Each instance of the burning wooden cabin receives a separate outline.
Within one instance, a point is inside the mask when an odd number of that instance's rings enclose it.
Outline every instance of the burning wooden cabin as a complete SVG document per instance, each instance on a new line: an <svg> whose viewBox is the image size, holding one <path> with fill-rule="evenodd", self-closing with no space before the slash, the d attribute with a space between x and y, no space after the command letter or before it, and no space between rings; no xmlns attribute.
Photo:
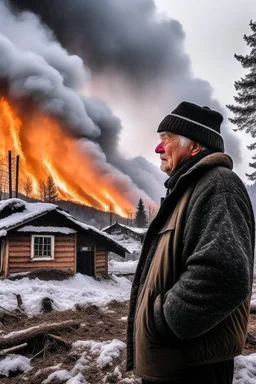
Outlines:
<svg viewBox="0 0 256 384"><path fill-rule="evenodd" d="M75 273L79 272L91 276L108 276L108 252L111 251L123 257L128 250L115 241L105 233L93 227L78 221L68 213L57 206L57 205L45 203L28 203L19 199L9 199L0 202L0 242L1 246L0 257L0 274L7 276L12 273L28 272L38 269L54 269L69 270Z"/></svg>

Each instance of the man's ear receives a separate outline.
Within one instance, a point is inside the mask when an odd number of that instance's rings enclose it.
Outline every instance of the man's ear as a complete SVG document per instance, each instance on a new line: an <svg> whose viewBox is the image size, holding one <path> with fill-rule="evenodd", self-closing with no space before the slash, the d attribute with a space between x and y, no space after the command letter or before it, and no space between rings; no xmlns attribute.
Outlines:
<svg viewBox="0 0 256 384"><path fill-rule="evenodd" d="M198 143L193 141L192 144L191 152L191 156L195 156L196 155L201 151L202 147L202 145Z"/></svg>

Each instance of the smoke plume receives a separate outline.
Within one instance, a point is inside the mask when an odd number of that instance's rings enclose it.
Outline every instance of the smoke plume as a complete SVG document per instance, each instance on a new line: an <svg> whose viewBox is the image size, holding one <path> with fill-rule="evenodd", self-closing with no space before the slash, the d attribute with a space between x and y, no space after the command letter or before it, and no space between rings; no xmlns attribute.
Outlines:
<svg viewBox="0 0 256 384"><path fill-rule="evenodd" d="M101 161L110 164L112 171L117 170L129 176L132 182L157 202L164 191L162 185L164 177L156 167L141 156L153 159L152 154L157 143L156 129L161 119L181 101L186 100L217 109L226 116L226 112L213 97L213 90L208 82L194 77L192 73L190 60L184 49L185 35L180 22L159 15L152 0L131 0L127 2L116 0L91 1L87 0L43 0L39 1L27 0L13 0L9 2L2 0L0 4L0 32L3 36L0 40L0 75L8 82L10 95L15 98L30 98L46 112L65 121L65 127L74 136L88 138L97 144L93 150L102 152ZM240 149L238 140L228 125L224 124L222 129L225 141L226 151L232 155L235 161L240 162ZM142 155L128 160L121 154L128 147L131 152ZM119 144L122 134L125 138L120 150ZM105 99L110 106L103 102L100 98ZM116 115L122 118L122 122Z"/></svg>

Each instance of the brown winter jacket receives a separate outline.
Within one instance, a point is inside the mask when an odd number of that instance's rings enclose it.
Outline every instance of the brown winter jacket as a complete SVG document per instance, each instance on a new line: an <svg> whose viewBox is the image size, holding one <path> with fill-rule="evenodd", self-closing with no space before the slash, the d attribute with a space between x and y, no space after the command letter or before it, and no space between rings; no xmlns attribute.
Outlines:
<svg viewBox="0 0 256 384"><path fill-rule="evenodd" d="M232 160L227 154L215 153L202 159L181 177L170 194L165 198L155 219L151 224L147 232L132 288L127 333L127 370L133 369L142 378L154 381L166 381L175 377L175 374L187 367L226 360L240 354L244 345L249 311L253 272L254 238L254 216L247 192L242 182L232 170Z"/></svg>

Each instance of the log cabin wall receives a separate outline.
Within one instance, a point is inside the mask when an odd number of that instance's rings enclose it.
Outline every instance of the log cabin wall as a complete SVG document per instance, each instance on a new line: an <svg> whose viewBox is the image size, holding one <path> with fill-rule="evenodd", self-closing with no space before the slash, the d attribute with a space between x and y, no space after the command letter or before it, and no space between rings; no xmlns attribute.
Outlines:
<svg viewBox="0 0 256 384"><path fill-rule="evenodd" d="M95 273L96 275L107 276L108 274L108 253L106 249L107 248L96 246L95 259Z"/></svg>
<svg viewBox="0 0 256 384"><path fill-rule="evenodd" d="M8 271L5 271L6 274L31 271L37 269L59 269L75 271L76 265L76 234L70 234L66 235L60 234L54 234L54 259L50 260L41 260L31 259L31 245L32 237L30 233L13 233L8 236L9 250L9 256ZM46 236L49 236L49 233L45 233ZM42 236L44 233L40 233Z"/></svg>

